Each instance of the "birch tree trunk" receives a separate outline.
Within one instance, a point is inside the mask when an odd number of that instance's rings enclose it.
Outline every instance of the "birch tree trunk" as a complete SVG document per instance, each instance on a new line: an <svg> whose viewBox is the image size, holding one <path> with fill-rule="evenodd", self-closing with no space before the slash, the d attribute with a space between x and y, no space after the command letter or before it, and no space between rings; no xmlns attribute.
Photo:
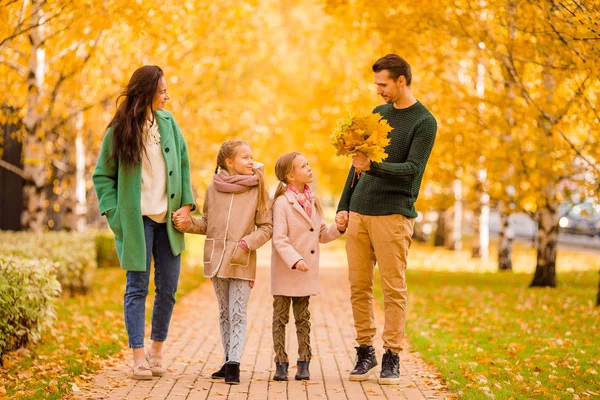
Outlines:
<svg viewBox="0 0 600 400"><path fill-rule="evenodd" d="M439 210L438 215L437 226L434 241L434 246L440 247L445 246L448 228L447 227L448 223L447 222L447 218L448 210Z"/></svg>
<svg viewBox="0 0 600 400"><path fill-rule="evenodd" d="M489 216L490 212L489 205L489 196L485 190L485 186L484 183L487 177L485 169L482 169L478 171L477 189L478 195L478 202L475 209L475 213L473 223L474 230L473 234L472 257L475 258L481 258L483 262L487 262L489 257Z"/></svg>
<svg viewBox="0 0 600 400"><path fill-rule="evenodd" d="M514 235L510 222L510 214L508 214L506 207L502 201L499 206L500 216L500 225L498 251L498 269L501 271L512 271L512 255Z"/></svg>
<svg viewBox="0 0 600 400"><path fill-rule="evenodd" d="M556 261L557 249L558 231L557 210L545 205L539 209L537 213L538 225L536 246L537 248L537 259L536 268L533 280L529 287L556 287Z"/></svg>
<svg viewBox="0 0 600 400"><path fill-rule="evenodd" d="M43 47L44 21L41 0L32 0L32 12L30 24L35 27L30 30L28 35L31 45L31 51L29 55L28 70L29 70L26 112L24 119L26 132L23 142L24 173L27 178L24 183L23 196L23 208L21 216L21 224L23 229L39 232L44 229L45 223L47 200L45 191L47 179L46 158L43 138L41 137L40 126L42 112L41 107L41 99L44 88L45 52Z"/></svg>
<svg viewBox="0 0 600 400"><path fill-rule="evenodd" d="M462 182L458 179L456 179L453 184L453 189L455 201L453 206L451 230L448 230L449 236L445 241L447 248L453 250L462 250L462 218L463 214L462 205Z"/></svg>

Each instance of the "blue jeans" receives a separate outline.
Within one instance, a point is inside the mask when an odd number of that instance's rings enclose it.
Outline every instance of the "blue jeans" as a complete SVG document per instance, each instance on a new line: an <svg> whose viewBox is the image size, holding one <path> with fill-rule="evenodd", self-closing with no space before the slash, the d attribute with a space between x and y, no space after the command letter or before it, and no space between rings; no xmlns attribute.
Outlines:
<svg viewBox="0 0 600 400"><path fill-rule="evenodd" d="M167 234L166 223L157 223L144 215L143 219L146 247L146 272L126 271L126 289L124 297L124 311L126 328L128 333L130 348L143 348L145 332L145 304L148 293L152 256L154 260L154 280L156 291L152 316L152 329L150 339L154 341L166 341L170 321L175 302L175 295L177 288L180 271L180 256L173 256Z"/></svg>

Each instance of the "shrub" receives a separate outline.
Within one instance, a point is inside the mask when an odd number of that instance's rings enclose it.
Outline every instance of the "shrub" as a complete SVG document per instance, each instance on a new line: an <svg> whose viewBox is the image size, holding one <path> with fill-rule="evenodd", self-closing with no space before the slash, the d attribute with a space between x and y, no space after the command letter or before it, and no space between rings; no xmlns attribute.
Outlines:
<svg viewBox="0 0 600 400"><path fill-rule="evenodd" d="M31 259L8 255L0 255L0 361L3 354L40 339L41 332L52 324L55 314L52 299L60 293L60 285L55 275L59 263L46 260Z"/></svg>
<svg viewBox="0 0 600 400"><path fill-rule="evenodd" d="M58 262L58 267L56 272L57 278L61 285L63 292L67 292L71 295L78 293L86 293L90 288L94 270L97 266L96 261L96 252L94 240L89 234L66 232L48 232L42 233L20 232L6 232L0 232L0 242L2 246L0 253L5 255L10 254L26 258L43 259Z"/></svg>
<svg viewBox="0 0 600 400"><path fill-rule="evenodd" d="M97 258L97 265L99 268L114 267L119 267L120 265L118 257L116 250L114 239L114 235L110 232L104 231L100 231L95 236L95 242Z"/></svg>

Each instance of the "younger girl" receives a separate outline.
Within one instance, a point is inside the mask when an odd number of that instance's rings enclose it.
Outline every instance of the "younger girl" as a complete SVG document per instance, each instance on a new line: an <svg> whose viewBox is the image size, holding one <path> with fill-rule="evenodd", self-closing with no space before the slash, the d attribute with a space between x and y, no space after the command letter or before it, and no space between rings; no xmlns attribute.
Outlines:
<svg viewBox="0 0 600 400"><path fill-rule="evenodd" d="M240 362L245 340L247 324L246 314L250 291L254 283L256 271L256 250L268 241L272 234L272 219L269 207L269 197L265 188L262 165L253 162L251 147L243 141L226 141L220 148L213 182L207 189L204 202L202 218L192 218L188 224L175 213L173 217L176 228L184 232L206 235L204 250L204 273L206 277L211 278L219 306L219 320L225 361L220 370L212 375L213 378L224 378L227 384L240 384Z"/></svg>
<svg viewBox="0 0 600 400"><path fill-rule="evenodd" d="M299 344L296 380L309 380L309 363L311 358L309 298L320 292L319 275L319 242L326 243L340 237L347 227L340 220L337 225L327 226L319 203L313 196L309 185L313 180L313 174L305 156L300 153L293 152L281 156L275 165L275 173L280 182L273 201L273 246L271 268L271 287L274 298L273 307L273 339L275 354L276 372L273 380L287 380L289 362L285 349L285 329L289 319L290 302L292 304L296 325L296 331Z"/></svg>

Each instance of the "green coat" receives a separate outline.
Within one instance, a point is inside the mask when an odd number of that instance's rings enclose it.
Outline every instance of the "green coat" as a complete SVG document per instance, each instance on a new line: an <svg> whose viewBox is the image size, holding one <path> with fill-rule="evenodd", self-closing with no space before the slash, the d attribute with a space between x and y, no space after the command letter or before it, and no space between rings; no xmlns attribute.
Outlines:
<svg viewBox="0 0 600 400"><path fill-rule="evenodd" d="M99 156L93 176L93 180L99 203L100 213L107 216L109 225L115 236L116 247L121 266L124 270L139 271L146 271L146 248L143 221L140 207L141 201L141 164L129 169L119 168L118 163L111 159L113 147L112 128L109 128L104 138ZM191 186L189 162L185 140L173 116L167 111L155 111L161 138L162 152L165 160L167 172L167 197L168 201L167 222L167 229L170 245L173 255L179 255L185 247L184 235L175 229L170 217L172 212L187 204L195 204Z"/></svg>

